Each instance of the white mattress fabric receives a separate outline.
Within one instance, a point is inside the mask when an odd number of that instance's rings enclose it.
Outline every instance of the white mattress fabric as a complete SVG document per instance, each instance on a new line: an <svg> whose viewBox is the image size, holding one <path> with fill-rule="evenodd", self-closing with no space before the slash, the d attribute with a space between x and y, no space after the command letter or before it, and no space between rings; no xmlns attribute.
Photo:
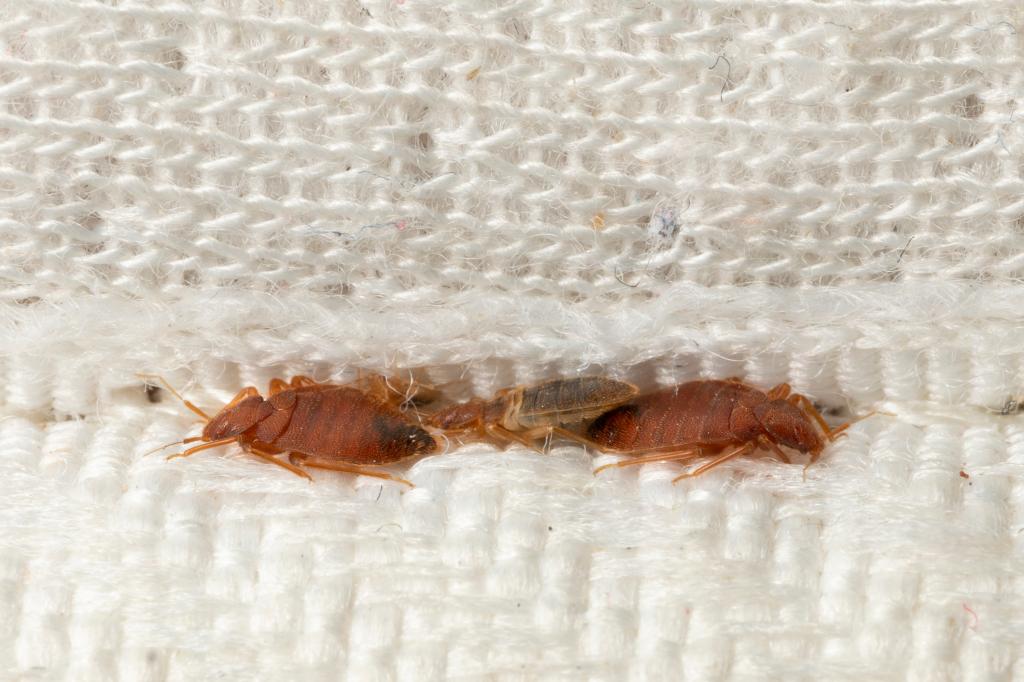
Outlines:
<svg viewBox="0 0 1024 682"><path fill-rule="evenodd" d="M0 680L310 679L397 680L1009 680L1023 678L1024 424L1016 404L1024 390L1024 192L1020 103L1024 81L1024 8L1017 0L774 2L747 0L646 1L228 0L159 3L44 0L0 3ZM766 458L742 459L673 486L679 463L590 472L615 458L560 443L548 455L469 444L390 470L416 483L413 491L372 478L319 472L313 484L229 448L171 461L146 451L199 431L195 417L165 391L147 393L138 373L162 373L196 403L214 411L240 388L297 373L344 382L362 371L417 377L460 399L558 376L606 373L649 389L692 379L739 377L764 389L786 380L840 421L875 409L808 470Z"/></svg>

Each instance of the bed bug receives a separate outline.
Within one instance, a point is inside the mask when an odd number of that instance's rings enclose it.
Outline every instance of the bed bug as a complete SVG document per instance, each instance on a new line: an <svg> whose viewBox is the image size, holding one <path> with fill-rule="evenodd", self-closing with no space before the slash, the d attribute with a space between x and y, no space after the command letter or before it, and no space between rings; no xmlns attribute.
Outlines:
<svg viewBox="0 0 1024 682"><path fill-rule="evenodd" d="M440 445L433 435L411 421L399 410L383 377L376 378L361 388L354 385L319 384L304 376L295 376L287 383L279 379L271 380L266 399L253 387L244 388L213 417L179 395L162 377L156 377L191 410L207 422L201 436L184 439L181 443L204 442L167 458L185 457L207 449L235 443L251 454L306 478L311 478L301 467L320 468L393 480L412 486L408 481L365 467L369 465L383 465L436 452ZM288 452L288 461L275 456Z"/></svg>
<svg viewBox="0 0 1024 682"><path fill-rule="evenodd" d="M581 437L562 426L591 419L637 395L638 391L632 384L598 376L557 379L530 386L519 386L499 391L491 400L475 399L450 406L435 413L428 418L427 425L450 434L464 434L477 439L504 446L516 441L535 450L537 439L558 435L578 441Z"/></svg>
<svg viewBox="0 0 1024 682"><path fill-rule="evenodd" d="M808 466L816 461L826 446L846 430L853 421L831 429L810 401L800 394L791 394L790 385L783 383L765 392L736 380L697 380L647 394L602 414L587 429L585 441L599 450L633 456L629 459L597 468L595 474L609 468L629 466L658 461L682 461L714 454L714 459L674 479L673 483L685 478L695 477L731 459L749 454L758 449L770 451L787 463L791 461L782 448L788 448L811 456Z"/></svg>

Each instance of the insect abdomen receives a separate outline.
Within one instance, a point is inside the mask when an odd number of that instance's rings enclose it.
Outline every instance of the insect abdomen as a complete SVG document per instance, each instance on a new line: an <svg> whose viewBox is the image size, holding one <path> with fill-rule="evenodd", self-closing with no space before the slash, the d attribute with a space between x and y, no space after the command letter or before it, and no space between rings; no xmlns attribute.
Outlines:
<svg viewBox="0 0 1024 682"><path fill-rule="evenodd" d="M589 438L611 449L627 451L691 444L716 444L734 442L747 434L736 434L736 411L759 399L760 393L742 385L720 381L696 381L648 394L604 413L588 429Z"/></svg>
<svg viewBox="0 0 1024 682"><path fill-rule="evenodd" d="M428 432L405 419L400 412L356 389L345 387L319 391L297 392L291 419L288 425L272 444L278 448L324 459L341 459L352 464L386 464L421 454L428 454L437 450L437 444Z"/></svg>
<svg viewBox="0 0 1024 682"><path fill-rule="evenodd" d="M518 418L520 426L527 428L584 420L598 415L607 410L609 406L616 405L636 395L636 388L630 384L604 377L595 376L553 380L524 390Z"/></svg>

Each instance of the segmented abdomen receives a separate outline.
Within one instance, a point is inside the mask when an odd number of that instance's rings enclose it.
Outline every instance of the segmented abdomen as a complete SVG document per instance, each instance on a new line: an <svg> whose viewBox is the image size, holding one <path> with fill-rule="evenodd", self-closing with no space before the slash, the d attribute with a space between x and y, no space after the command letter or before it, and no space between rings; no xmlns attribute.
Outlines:
<svg viewBox="0 0 1024 682"><path fill-rule="evenodd" d="M598 376L552 380L524 390L518 417L519 425L524 428L552 425L582 420L597 416L612 406L620 403L636 395L636 388L628 383Z"/></svg>
<svg viewBox="0 0 1024 682"><path fill-rule="evenodd" d="M406 419L399 411L354 388L334 387L324 390L296 392L296 398L289 423L271 444L280 449L297 452L318 458L329 459L338 458L354 464L385 464L417 455L433 453L437 448L437 444L428 432Z"/></svg>
<svg viewBox="0 0 1024 682"><path fill-rule="evenodd" d="M623 451L646 450L676 445L697 444L717 445L735 442L746 437L747 433L737 433L734 411L740 405L753 405L765 400L764 394L752 388L732 382L710 380L689 382L648 394L604 413L588 429L589 438L610 449Z"/></svg>

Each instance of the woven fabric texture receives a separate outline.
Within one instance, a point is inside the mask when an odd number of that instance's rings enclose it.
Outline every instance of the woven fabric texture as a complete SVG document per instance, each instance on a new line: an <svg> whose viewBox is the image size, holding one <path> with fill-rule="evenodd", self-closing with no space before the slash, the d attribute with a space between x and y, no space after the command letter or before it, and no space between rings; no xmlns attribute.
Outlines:
<svg viewBox="0 0 1024 682"><path fill-rule="evenodd" d="M1023 383L1024 131L1017 109L1024 87L1024 8L1018 0L667 1L215 0L208 2L0 1L0 550L0 678L72 680L317 679L1007 680L1024 678L1024 424L1015 409ZM146 392L137 372L162 373L197 403L214 410L242 387L297 373L343 382L361 371L416 375L462 399L551 377L604 373L650 388L700 377L739 377L764 388L786 380L839 420L878 408L807 470L760 458L737 462L673 486L680 465L658 464L591 475L612 457L560 445L548 455L471 445L394 470L417 484L412 491L371 478L321 473L313 485L229 448L169 462L147 450L198 432L192 416L166 392Z"/></svg>

